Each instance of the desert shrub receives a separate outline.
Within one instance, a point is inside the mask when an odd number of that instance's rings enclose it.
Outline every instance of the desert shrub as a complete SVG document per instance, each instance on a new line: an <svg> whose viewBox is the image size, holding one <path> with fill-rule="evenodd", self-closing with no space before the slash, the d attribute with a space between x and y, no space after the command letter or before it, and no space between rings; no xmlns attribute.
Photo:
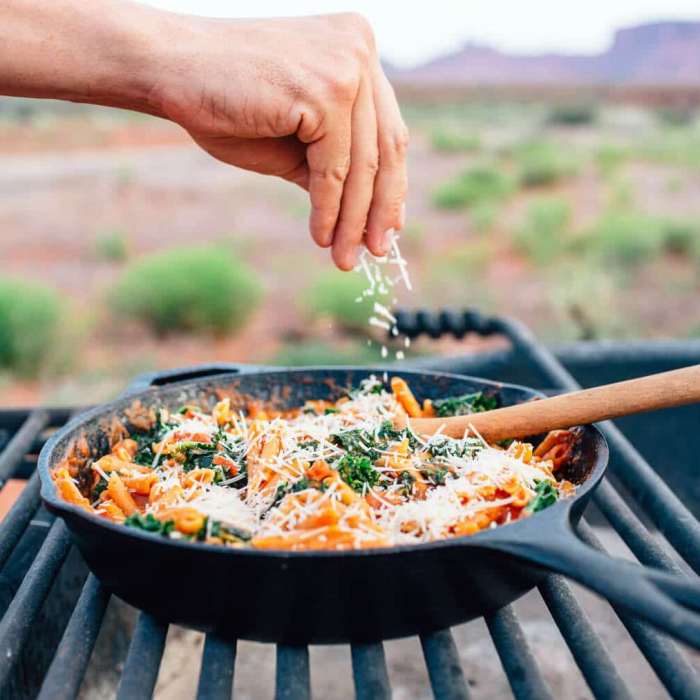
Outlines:
<svg viewBox="0 0 700 700"><path fill-rule="evenodd" d="M365 276L357 273L345 273L337 271L328 271L319 275L312 284L304 296L305 307L312 317L329 317L343 329L351 332L367 329L367 324L375 301L382 301L382 295L376 295L367 297L363 296L363 291L369 286Z"/></svg>
<svg viewBox="0 0 700 700"><path fill-rule="evenodd" d="M630 266L634 266L653 259L662 251L664 230L662 222L658 218L631 211L618 212L613 210L603 215L593 227L584 235L582 242L585 249L598 257L602 262Z"/></svg>
<svg viewBox="0 0 700 700"><path fill-rule="evenodd" d="M691 125L695 121L696 115L696 111L691 107L664 107L656 110L656 117L661 124L672 127L683 127Z"/></svg>
<svg viewBox="0 0 700 700"><path fill-rule="evenodd" d="M593 156L598 169L602 176L607 176L612 175L629 157L629 149L619 146L611 144L601 144L594 152Z"/></svg>
<svg viewBox="0 0 700 700"><path fill-rule="evenodd" d="M611 262L626 266L634 266L651 260L665 252L694 256L700 253L700 227L693 222L653 216L631 211L611 211L601 217L597 224L590 229L581 240L584 248L596 255L604 262Z"/></svg>
<svg viewBox="0 0 700 700"><path fill-rule="evenodd" d="M593 124L596 120L597 116L597 112L595 106L591 104L581 103L564 103L553 106L549 113L547 121L552 125L571 126L581 126Z"/></svg>
<svg viewBox="0 0 700 700"><path fill-rule="evenodd" d="M37 374L51 357L60 328L61 304L58 294L49 288L39 284L7 279L0 281L0 369L6 369L23 375L32 376Z"/></svg>
<svg viewBox="0 0 700 700"><path fill-rule="evenodd" d="M634 207L635 201L635 190L633 181L626 178L615 178L610 184L610 188L608 198L609 207L614 210L630 209Z"/></svg>
<svg viewBox="0 0 700 700"><path fill-rule="evenodd" d="M558 318L555 337L561 339L591 340L601 338L634 336L634 319L621 312L618 304L620 280L617 275L596 264L594 260L572 259L549 268L546 273L547 287L547 298Z"/></svg>
<svg viewBox="0 0 700 700"><path fill-rule="evenodd" d="M122 262L126 260L128 256L128 240L126 234L120 231L110 231L97 235L95 242L95 254L98 259L110 262Z"/></svg>
<svg viewBox="0 0 700 700"><path fill-rule="evenodd" d="M509 176L492 167L484 166L476 166L467 170L457 177L444 183L437 188L433 195L433 202L437 207L447 209L456 209L475 206L485 202L497 202L509 195L513 189L513 183Z"/></svg>
<svg viewBox="0 0 700 700"><path fill-rule="evenodd" d="M431 142L434 150L447 153L472 152L477 151L481 145L479 137L472 132L460 129L447 127L437 127L431 131Z"/></svg>
<svg viewBox="0 0 700 700"><path fill-rule="evenodd" d="M144 257L127 268L113 291L112 300L115 310L127 317L138 319L146 323L159 334L175 331L209 332L219 334L234 331L242 327L256 307L261 293L260 284L251 270L222 247L192 247L173 249Z"/></svg>
<svg viewBox="0 0 700 700"><path fill-rule="evenodd" d="M530 142L519 146L513 151L519 183L524 187L534 187L554 184L565 178L575 174L578 168L575 158L571 154L566 152L562 146L547 142Z"/></svg>
<svg viewBox="0 0 700 700"><path fill-rule="evenodd" d="M661 222L662 230L662 236L664 249L669 252L681 255L696 255L700 254L700 225L690 221L676 220L667 219Z"/></svg>
<svg viewBox="0 0 700 700"><path fill-rule="evenodd" d="M700 134L697 129L689 128L666 129L639 144L634 150L634 155L640 158L664 164L700 169Z"/></svg>
<svg viewBox="0 0 700 700"><path fill-rule="evenodd" d="M341 346L341 347L321 342L289 344L280 349L273 359L274 364L285 366L340 365L359 364L368 364L382 361L379 347L375 345L369 346L363 342L351 347Z"/></svg>
<svg viewBox="0 0 700 700"><path fill-rule="evenodd" d="M473 206L470 212L470 219L475 230L479 233L487 233L491 231L497 220L499 211L498 206L493 201L485 201Z"/></svg>
<svg viewBox="0 0 700 700"><path fill-rule="evenodd" d="M531 203L528 209L524 223L515 231L514 242L515 247L532 261L539 264L547 264L559 255L565 247L566 243L567 228L571 215L571 206L565 199L550 197L540 199Z"/></svg>

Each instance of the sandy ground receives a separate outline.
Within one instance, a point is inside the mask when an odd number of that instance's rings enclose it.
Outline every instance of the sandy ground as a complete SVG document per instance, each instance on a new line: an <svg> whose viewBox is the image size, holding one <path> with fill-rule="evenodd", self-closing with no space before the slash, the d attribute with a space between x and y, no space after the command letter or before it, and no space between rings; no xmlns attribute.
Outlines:
<svg viewBox="0 0 700 700"><path fill-rule="evenodd" d="M0 376L0 405L103 400L117 391L138 371L209 361L270 361L284 343L336 339L340 335L332 326L310 324L304 309L303 292L319 271L331 268L327 253L311 246L306 228L308 208L305 194L289 184L236 170L213 160L188 142L179 129L163 122L145 120L125 123L59 122L46 132L28 127L0 131L0 256L4 274L46 282L67 294L73 308L66 327L70 332L72 365L64 376L47 375L34 382ZM411 191L408 204L408 229L402 244L416 289L399 297L401 306L472 306L520 317L547 339L567 336L572 327L559 297L569 286L574 294L583 284L583 312L603 316L609 326L622 319L631 333L642 336L686 335L693 326L700 328L700 311L697 267L685 261L665 260L664 266L624 280L617 290L601 278L587 279L583 269L563 278L564 288L548 286L556 270L535 270L510 250L507 243L533 198L544 195L563 196L572 201L575 227L586 227L606 205L611 189L589 165L576 178L549 189L521 193L501 209L492 233L479 235L465 212L436 210L430 200L434 186L485 156L438 153L431 149L426 132L414 128L410 155ZM95 250L97 238L115 230L128 240L130 258L167 247L209 242L228 246L253 267L267 290L262 308L242 332L230 338L182 337L156 338L140 327L115 320L106 310L108 292L124 265L99 258ZM672 168L631 163L619 179L633 188L640 209L700 219L700 172L682 172L682 188L670 189L668 183L680 174ZM447 341L416 346L421 352L456 352L474 347ZM439 267L463 252L448 278ZM491 257L480 263L478 250L487 241Z"/></svg>

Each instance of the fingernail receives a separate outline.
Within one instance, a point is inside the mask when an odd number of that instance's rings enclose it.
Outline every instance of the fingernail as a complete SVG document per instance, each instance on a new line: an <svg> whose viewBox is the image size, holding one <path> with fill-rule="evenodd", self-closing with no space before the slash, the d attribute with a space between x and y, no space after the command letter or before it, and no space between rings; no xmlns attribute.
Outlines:
<svg viewBox="0 0 700 700"><path fill-rule="evenodd" d="M399 215L399 221L398 228L402 230L405 224L406 209L406 205L404 201L401 205Z"/></svg>
<svg viewBox="0 0 700 700"><path fill-rule="evenodd" d="M380 246L381 251L382 255L388 255L391 245L392 239L394 233L394 229L390 227L384 234Z"/></svg>

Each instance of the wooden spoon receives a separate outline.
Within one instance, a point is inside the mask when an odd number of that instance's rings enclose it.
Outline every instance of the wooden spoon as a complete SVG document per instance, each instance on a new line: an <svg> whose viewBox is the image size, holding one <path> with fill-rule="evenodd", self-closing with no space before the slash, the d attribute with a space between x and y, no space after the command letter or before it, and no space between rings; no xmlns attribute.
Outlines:
<svg viewBox="0 0 700 700"><path fill-rule="evenodd" d="M700 364L689 367L542 399L537 399L523 403L480 413L442 418L415 418L403 419L417 434L430 435L442 428L442 433L448 436L461 438L466 434L477 432L490 442L511 438L522 438L547 432L551 430L566 428L648 411L679 406L700 401Z"/></svg>

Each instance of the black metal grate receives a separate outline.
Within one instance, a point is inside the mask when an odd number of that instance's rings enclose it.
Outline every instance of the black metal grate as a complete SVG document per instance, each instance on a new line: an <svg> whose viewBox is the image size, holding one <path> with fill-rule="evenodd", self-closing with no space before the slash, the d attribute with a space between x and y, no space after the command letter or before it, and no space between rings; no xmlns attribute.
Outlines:
<svg viewBox="0 0 700 700"><path fill-rule="evenodd" d="M66 421L68 410L0 411L0 489L14 475L31 474L27 485L0 527L0 698L40 697L44 700L77 697L111 596L83 566L67 560L76 559L66 527L40 508L38 476L32 472L32 457L40 447L46 429ZM594 496L595 505L641 563L693 575L700 572L700 523L614 424L602 425L610 445L612 478L604 480ZM411 336L473 333L506 335L513 345L506 361L501 355L430 360L437 369L485 375L516 366L525 367L532 378L553 390L569 390L579 386L555 356L518 323L467 312L458 314L400 313L399 329ZM567 581L551 573L538 590L592 695L599 698L625 698L633 696L602 640ZM515 698L548 698L553 696L512 605L485 617L486 625ZM691 663L676 643L625 612L614 611L668 693L675 698L700 698L700 682ZM121 700L152 697L166 643L168 625L140 612L129 646L116 695ZM428 677L435 698L455 700L471 696L452 631L444 630L419 638ZM209 634L205 639L196 697L211 700L232 697L237 646ZM352 645L350 653L355 694L359 698L389 698L392 692L383 643ZM311 667L308 647L276 647L275 698L311 698ZM48 594L73 563L82 587L77 597L64 597L61 608L46 612ZM591 545L602 548L589 524L583 520L578 532ZM646 522L659 529L667 543L652 536ZM36 633L38 622L54 622L45 626L40 639ZM694 361L677 352L678 360ZM633 500L620 495L625 489Z"/></svg>

